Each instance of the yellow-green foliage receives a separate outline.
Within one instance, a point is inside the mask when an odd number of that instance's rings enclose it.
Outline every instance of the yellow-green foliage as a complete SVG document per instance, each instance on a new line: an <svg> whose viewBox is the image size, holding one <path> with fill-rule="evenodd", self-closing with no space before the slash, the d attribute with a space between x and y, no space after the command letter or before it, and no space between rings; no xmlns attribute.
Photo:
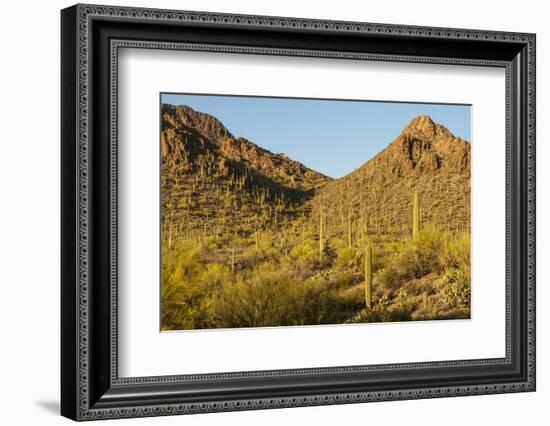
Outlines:
<svg viewBox="0 0 550 426"><path fill-rule="evenodd" d="M368 241L377 248L371 266L373 274L370 309L365 310L365 251L347 247L347 231L330 239L332 245L340 248L333 251L329 244L325 249L324 263L319 263L318 243L311 235L298 240L288 238L288 257L275 244L280 241L275 234L266 231L260 234L257 247L254 239L232 235L224 238L209 237L200 242L183 240L163 248L162 291L162 329L181 329L243 327L358 322L397 321L442 318L469 318L470 288L470 240L467 234L452 234L426 227L416 241L407 238L400 240L380 236ZM230 267L234 249L236 258L235 271Z"/></svg>
<svg viewBox="0 0 550 426"><path fill-rule="evenodd" d="M209 325L214 328L245 327L314 324L323 324L343 322L359 307L357 294L344 292L337 285L318 279L310 279L303 281L298 274L294 275L276 268L267 264L237 278L236 282L226 282L217 292L213 293L208 301Z"/></svg>
<svg viewBox="0 0 550 426"><path fill-rule="evenodd" d="M341 269L349 268L355 266L356 260L356 250L353 248L345 247L337 250L337 256L335 262L335 266Z"/></svg>
<svg viewBox="0 0 550 426"><path fill-rule="evenodd" d="M470 261L470 238L468 234L464 234L461 238L449 242L446 246L443 257L446 267L446 269L440 282L442 287L441 292L443 301L448 307L455 308L469 308L471 293L471 287L470 278L471 274Z"/></svg>
<svg viewBox="0 0 550 426"><path fill-rule="evenodd" d="M295 246L291 249L290 254L291 258L295 259L298 263L304 266L307 265L314 265L318 260L318 252L314 241L308 239L302 241Z"/></svg>
<svg viewBox="0 0 550 426"><path fill-rule="evenodd" d="M163 329L200 328L220 328L342 323L361 307L361 291L348 291L347 286L349 279L332 281L319 277L304 278L308 273L301 270L293 270L291 265L279 268L272 264L264 264L250 270L233 275L225 265L198 262L200 255L196 250L190 255L178 257L176 252L186 249L182 244L172 254L179 260L173 267L163 271Z"/></svg>
<svg viewBox="0 0 550 426"><path fill-rule="evenodd" d="M230 269L223 265L208 263L201 263L199 259L200 249L187 242L180 242L170 250L165 252L166 259L163 263L162 274L162 327L167 329L178 328L202 328L205 323L206 314L203 302L211 293L230 277Z"/></svg>
<svg viewBox="0 0 550 426"><path fill-rule="evenodd" d="M470 234L464 233L455 238L447 238L445 242L444 249L442 255L444 264L448 267L455 267L470 266Z"/></svg>
<svg viewBox="0 0 550 426"><path fill-rule="evenodd" d="M441 232L431 229L422 231L417 240L407 241L401 243L394 247L394 252L391 256L386 267L382 268L378 274L378 280L385 286L391 289L398 288L404 281L419 278L431 272L440 272L443 268L442 251L444 247L445 235Z"/></svg>
<svg viewBox="0 0 550 426"><path fill-rule="evenodd" d="M453 308L469 306L470 302L470 268L459 267L457 268L451 268L446 270L441 280L442 287L441 292L442 299L445 304L450 307Z"/></svg>

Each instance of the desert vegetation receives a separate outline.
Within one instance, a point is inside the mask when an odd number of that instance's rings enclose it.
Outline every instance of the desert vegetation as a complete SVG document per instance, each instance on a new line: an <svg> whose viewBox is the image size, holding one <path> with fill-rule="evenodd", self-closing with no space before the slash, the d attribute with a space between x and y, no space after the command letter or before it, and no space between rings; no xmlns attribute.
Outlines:
<svg viewBox="0 0 550 426"><path fill-rule="evenodd" d="M163 105L161 142L162 154L162 330L355 323L470 318L470 257L469 218L470 210L469 143L453 136L448 130L425 117L418 117L383 151L364 165L341 179L331 179L281 154L274 154L242 138L235 137L215 118L183 106Z"/></svg>

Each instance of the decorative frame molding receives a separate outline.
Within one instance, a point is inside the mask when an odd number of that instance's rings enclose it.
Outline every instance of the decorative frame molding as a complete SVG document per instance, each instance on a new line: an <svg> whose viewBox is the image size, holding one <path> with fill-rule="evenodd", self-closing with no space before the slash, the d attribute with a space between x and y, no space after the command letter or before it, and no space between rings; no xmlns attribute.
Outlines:
<svg viewBox="0 0 550 426"><path fill-rule="evenodd" d="M76 420L82 420L348 403L528 391L535 391L535 36L531 34L255 16L82 5L77 5L62 11L62 246L62 414ZM506 70L507 149L506 180L506 358L424 363L319 368L310 369L135 378L119 378L117 364L117 91L118 49L124 47L228 52L241 54L288 55L379 61L415 62L502 67ZM350 49L329 49L246 45L246 29L258 32L273 31L300 39L300 34L349 35ZM465 370L490 367L506 369L509 380L478 380L466 385L411 386L398 377L408 371L431 370L439 379L453 369ZM270 396L263 397L271 379L295 380L310 376L326 385L334 375L349 377L350 385L339 391L323 392L323 385L311 392L283 391L274 386ZM197 43L203 29L214 27L234 32L241 43L224 45L206 40ZM395 386L377 389L373 382L359 386L354 381L369 373L395 374ZM441 43L456 46L480 47L466 56L439 56L433 53ZM212 391L235 379L251 381L250 387L237 394ZM418 50L426 53L410 55L388 50L387 43L397 41L408 45L423 44ZM124 29L129 22L141 25L144 31L159 33L159 41L136 38L139 32ZM168 398L164 391L194 385L200 392ZM177 40L169 28L190 28L191 41ZM354 51L352 43L356 39L374 41L369 51ZM109 178L98 177L98 163ZM520 253L517 265L511 258ZM97 229L105 229L107 233L97 234ZM109 280L99 283L99 276Z"/></svg>

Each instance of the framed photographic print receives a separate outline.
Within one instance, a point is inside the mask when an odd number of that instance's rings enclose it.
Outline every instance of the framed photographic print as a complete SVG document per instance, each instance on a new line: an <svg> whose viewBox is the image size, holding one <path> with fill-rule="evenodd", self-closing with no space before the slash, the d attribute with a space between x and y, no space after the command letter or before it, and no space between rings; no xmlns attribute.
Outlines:
<svg viewBox="0 0 550 426"><path fill-rule="evenodd" d="M62 40L62 414L75 420L85 420L514 392L535 391L535 36L531 34L84 5L76 5L61 12Z"/></svg>
<svg viewBox="0 0 550 426"><path fill-rule="evenodd" d="M236 96L221 95L161 93L161 330L166 331L200 329L366 323L470 318L470 105L458 105ZM254 136L263 146L231 133L218 118L223 116L237 130ZM453 125L466 140L452 134L446 127L433 121L432 116Z"/></svg>

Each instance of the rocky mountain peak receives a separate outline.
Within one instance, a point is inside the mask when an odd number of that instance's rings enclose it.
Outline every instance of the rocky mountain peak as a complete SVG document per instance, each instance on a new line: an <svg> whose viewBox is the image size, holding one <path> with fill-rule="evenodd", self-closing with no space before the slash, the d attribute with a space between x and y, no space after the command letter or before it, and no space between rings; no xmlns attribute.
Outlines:
<svg viewBox="0 0 550 426"><path fill-rule="evenodd" d="M311 191L326 182L329 178L307 167L301 163L282 155L273 153L255 144L246 138L233 136L219 120L210 114L199 112L186 105L177 106L165 104L162 107L163 114L161 140L162 157L165 162L183 170L202 173L210 167L210 173L217 173L225 177L238 176L254 176L257 182L261 181L267 185L278 185L289 191Z"/></svg>
<svg viewBox="0 0 550 426"><path fill-rule="evenodd" d="M348 176L378 175L383 181L398 179L405 176L436 172L441 169L449 169L459 173L469 170L470 152L470 144L460 138L456 137L445 127L436 123L427 115L415 117L392 142L381 152Z"/></svg>
<svg viewBox="0 0 550 426"><path fill-rule="evenodd" d="M425 115L415 117L404 129L402 133L418 134L423 135L427 137L433 137L435 134L435 124L429 115Z"/></svg>
<svg viewBox="0 0 550 426"><path fill-rule="evenodd" d="M334 210L347 205L367 209L374 221L388 221L398 223L409 217L411 207L410 203L414 192L420 193L425 207L424 214L434 221L444 225L451 222L465 224L469 221L470 167L471 149L470 143L454 135L446 128L425 115L414 118L387 147L361 166L342 178L328 183L320 190L313 201L314 205L330 205Z"/></svg>
<svg viewBox="0 0 550 426"><path fill-rule="evenodd" d="M431 140L442 138L452 138L453 136L449 130L443 126L434 122L430 116L426 115L416 116L403 130L402 134L411 136L413 137Z"/></svg>
<svg viewBox="0 0 550 426"><path fill-rule="evenodd" d="M213 142L217 143L224 139L234 137L231 133L217 118L209 114L196 111L192 108L186 105L175 105L163 104L163 121L175 127L185 127L194 129Z"/></svg>
<svg viewBox="0 0 550 426"><path fill-rule="evenodd" d="M455 136L445 127L440 124L435 123L429 116L424 115L414 118L409 125L404 128L400 135L390 146L390 151L398 152L402 153L401 159L408 163L410 170L416 169L419 165L421 171L430 170L436 170L442 167L450 167L458 172L462 172L469 166L470 152L470 144L460 138Z"/></svg>

